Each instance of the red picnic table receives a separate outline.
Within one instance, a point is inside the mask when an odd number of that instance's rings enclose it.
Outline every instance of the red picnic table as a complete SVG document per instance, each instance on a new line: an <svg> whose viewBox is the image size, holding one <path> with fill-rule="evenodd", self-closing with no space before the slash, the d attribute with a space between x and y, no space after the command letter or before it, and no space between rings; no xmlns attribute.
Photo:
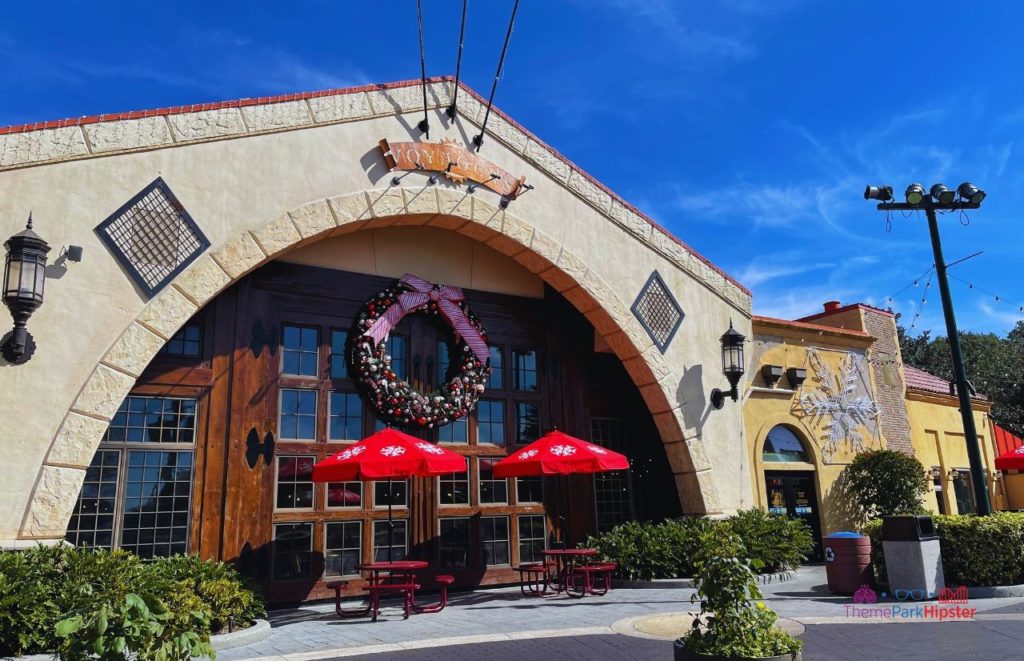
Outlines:
<svg viewBox="0 0 1024 661"><path fill-rule="evenodd" d="M373 621L377 620L380 610L380 600L383 595L396 594L403 596L404 619L407 619L413 610L423 613L439 612L445 607L447 600L447 587L454 582L454 577L447 575L438 575L433 578L442 591L439 603L427 606L416 606L415 601L415 592L422 586L416 582L416 572L429 568L428 562L418 560L402 560L398 561L362 563L358 566L359 570L367 574L366 584L363 588L368 594L368 602L365 608L345 609L341 608L341 591L347 584L346 580L328 584L335 589L337 614L342 618L371 616Z"/></svg>
<svg viewBox="0 0 1024 661"><path fill-rule="evenodd" d="M610 587L610 578L616 567L615 563L600 562L596 563L590 562L598 553L596 549L580 548L576 549L548 549L544 551L545 557L553 560L554 568L549 561L519 565L521 576L521 589L524 594L531 593L538 596L547 596L552 593L556 595L564 592L571 597L581 598L587 594L602 596ZM594 580L595 575L603 578L603 586L598 589Z"/></svg>

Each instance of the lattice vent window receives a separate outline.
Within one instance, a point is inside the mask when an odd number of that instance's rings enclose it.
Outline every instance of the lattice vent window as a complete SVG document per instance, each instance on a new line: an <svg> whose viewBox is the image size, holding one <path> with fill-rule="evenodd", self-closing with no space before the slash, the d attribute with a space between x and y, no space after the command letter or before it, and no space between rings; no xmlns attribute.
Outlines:
<svg viewBox="0 0 1024 661"><path fill-rule="evenodd" d="M632 307L632 311L662 353L666 351L674 335L677 331L685 314L656 270L650 277L638 296Z"/></svg>
<svg viewBox="0 0 1024 661"><path fill-rule="evenodd" d="M101 238L140 288L149 296L154 295L209 247L210 243L161 177L149 185L96 228Z"/></svg>

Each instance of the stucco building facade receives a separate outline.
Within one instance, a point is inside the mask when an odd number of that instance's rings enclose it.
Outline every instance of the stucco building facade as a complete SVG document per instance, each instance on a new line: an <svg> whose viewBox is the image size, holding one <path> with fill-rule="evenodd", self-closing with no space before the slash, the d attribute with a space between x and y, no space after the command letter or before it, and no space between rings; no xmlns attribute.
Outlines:
<svg viewBox="0 0 1024 661"><path fill-rule="evenodd" d="M285 493L307 492L300 475L308 461L334 451L356 431L332 438L345 385L330 369L333 334L350 326L359 302L405 273L464 289L493 337L504 337L501 361L542 375L527 394L510 382L493 386L498 422L512 437L485 449L477 431L453 431L469 459L482 462L515 446L520 412L584 437L625 427L660 454L650 466L669 487L673 513L724 514L753 504L747 481L735 477L748 469L740 406L711 409L710 390L729 387L722 373L719 337L730 324L749 338L751 300L746 289L495 108L491 114L480 158L534 187L504 206L493 191L424 171L391 172L378 142L426 141L416 125L422 114L422 91L417 82L72 120L0 130L0 230L15 234L32 211L38 233L60 252L68 245L83 247L82 261L50 260L44 303L28 323L37 348L29 361L0 369L0 415L8 457L0 471L0 539L7 548L79 535L112 543L166 545L226 558L269 545L284 531L324 550L328 522L361 521L359 551L375 554L373 522L380 516L368 490L359 514L330 512L330 492L316 491L308 507L282 508ZM427 83L431 141L467 145L482 126L485 104L469 89L463 90L454 122L443 114L453 92L451 81L438 79ZM476 494L461 513L467 519L494 512L506 547L516 548L518 517L545 513L545 508L518 503L509 484L505 503L490 511ZM409 545L435 537L441 515L429 485L409 485ZM425 344L436 330L405 331L409 362L442 360L439 346ZM268 460L245 461L249 432L276 434L277 452ZM125 519L154 486L181 499L155 505L154 517ZM313 372L293 375L281 360L307 352L321 363ZM304 416L308 390L312 431L280 435ZM113 504L114 513L82 509L78 494ZM488 475L483 462L470 468L474 494ZM374 429L372 415L349 414L359 432ZM146 273L160 267L165 278L150 291ZM176 533L149 532L159 521L173 522ZM472 523L472 546L479 547L482 528ZM615 384L618 393L601 392L602 384ZM570 402L570 391L593 393ZM547 518L541 534L560 524Z"/></svg>

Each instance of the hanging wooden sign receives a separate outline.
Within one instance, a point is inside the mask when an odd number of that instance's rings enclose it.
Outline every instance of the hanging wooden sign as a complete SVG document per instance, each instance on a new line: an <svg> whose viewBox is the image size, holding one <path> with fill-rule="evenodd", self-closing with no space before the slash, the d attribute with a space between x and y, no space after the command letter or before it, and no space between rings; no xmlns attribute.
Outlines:
<svg viewBox="0 0 1024 661"><path fill-rule="evenodd" d="M390 143L385 139L381 139L378 144L389 170L418 170L438 172L455 183L464 183L467 179L490 189L506 198L514 199L522 192L525 177L515 177L504 170L451 140L445 139L438 143L420 142L404 142Z"/></svg>

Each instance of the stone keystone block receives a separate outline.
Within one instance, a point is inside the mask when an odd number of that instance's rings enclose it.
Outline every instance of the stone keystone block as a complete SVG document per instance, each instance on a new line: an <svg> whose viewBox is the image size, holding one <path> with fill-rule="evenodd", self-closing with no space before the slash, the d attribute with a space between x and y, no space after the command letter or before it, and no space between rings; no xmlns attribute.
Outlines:
<svg viewBox="0 0 1024 661"><path fill-rule="evenodd" d="M302 239L288 213L278 217L252 232L253 237L268 257L273 257L293 246Z"/></svg>
<svg viewBox="0 0 1024 661"><path fill-rule="evenodd" d="M102 361L136 376L140 375L152 358L163 345L165 340L139 324L133 322L115 342Z"/></svg>
<svg viewBox="0 0 1024 661"><path fill-rule="evenodd" d="M79 412L96 416L108 420L113 417L123 400L135 383L135 378L106 366L100 364L89 378L75 402L72 408Z"/></svg>
<svg viewBox="0 0 1024 661"><path fill-rule="evenodd" d="M406 213L404 198L401 189L397 187L393 187L381 190L374 190L369 193L372 205L371 209L374 217L381 218L392 217Z"/></svg>
<svg viewBox="0 0 1024 661"><path fill-rule="evenodd" d="M320 200L304 205L289 213L302 238L308 238L317 235L336 227L335 218L328 205L326 200Z"/></svg>
<svg viewBox="0 0 1024 661"><path fill-rule="evenodd" d="M51 466L44 466L36 488L22 532L22 537L45 538L63 538L65 533L68 521L75 505L85 477L85 469Z"/></svg>
<svg viewBox="0 0 1024 661"><path fill-rule="evenodd" d="M174 287L167 287L146 305L137 320L158 334L166 340L173 336L182 325L197 311L198 307Z"/></svg>
<svg viewBox="0 0 1024 661"><path fill-rule="evenodd" d="M108 423L98 419L70 412L58 431L53 444L46 458L46 464L61 465L85 468L89 466L95 454L97 446L108 427Z"/></svg>
<svg viewBox="0 0 1024 661"><path fill-rule="evenodd" d="M235 280L264 261L266 256L250 234L246 232L221 247L212 254L212 258Z"/></svg>
<svg viewBox="0 0 1024 661"><path fill-rule="evenodd" d="M175 279L174 284L179 289L198 306L202 306L231 282L230 276L214 261L210 255L205 255L201 257L182 274Z"/></svg>

